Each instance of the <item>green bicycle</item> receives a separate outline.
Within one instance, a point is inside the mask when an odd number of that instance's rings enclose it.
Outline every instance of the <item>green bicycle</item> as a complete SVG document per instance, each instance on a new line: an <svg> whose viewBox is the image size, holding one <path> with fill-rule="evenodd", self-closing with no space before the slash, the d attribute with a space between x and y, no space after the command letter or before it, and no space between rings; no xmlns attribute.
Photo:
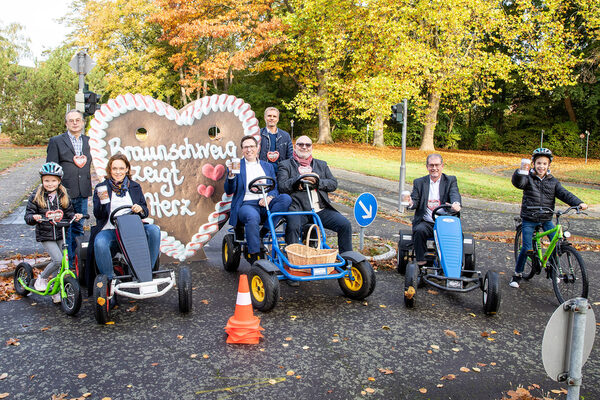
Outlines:
<svg viewBox="0 0 600 400"><path fill-rule="evenodd" d="M63 241L62 249L63 255L60 269L56 276L48 281L47 289L42 292L34 289L30 286L33 280L33 269L31 265L25 262L21 262L16 268L14 274L14 287L17 294L26 297L30 292L43 296L51 296L60 293L61 297L61 306L64 312L68 315L75 315L80 309L82 302L81 290L76 275L69 268L67 244ZM63 238L66 238L65 230L75 219L75 217L69 221L53 222L62 229ZM52 222L52 219L44 218L40 221ZM89 218L89 215L84 215L83 219Z"/></svg>
<svg viewBox="0 0 600 400"><path fill-rule="evenodd" d="M571 235L559 222L560 217L567 214L574 209L577 214L584 214L578 206L572 206L563 211L555 211L546 207L535 207L539 214L555 214L556 222L554 229L542 232L541 225L536 227L532 240L532 250L529 251L524 271L522 277L527 280L540 273L542 269L546 269L546 277L552 281L554 292L560 304L572 298L579 297L587 298L589 286L584 261L579 253L568 240ZM515 218L516 230L514 248L515 260L517 260L522 244L522 224L521 217ZM555 233L553 238L544 252L542 237Z"/></svg>

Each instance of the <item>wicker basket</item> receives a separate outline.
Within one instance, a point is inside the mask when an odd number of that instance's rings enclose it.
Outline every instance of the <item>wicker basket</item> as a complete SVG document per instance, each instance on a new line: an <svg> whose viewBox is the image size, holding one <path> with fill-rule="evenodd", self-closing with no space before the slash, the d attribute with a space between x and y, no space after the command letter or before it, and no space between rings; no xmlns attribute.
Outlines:
<svg viewBox="0 0 600 400"><path fill-rule="evenodd" d="M323 264L332 263L335 261L339 251L335 249L321 249L321 232L314 223L308 230L307 235L306 244L301 244L297 243L286 246L287 257L291 264L298 265L302 265ZM318 243L318 248L309 247L309 241L312 230L317 227Z"/></svg>

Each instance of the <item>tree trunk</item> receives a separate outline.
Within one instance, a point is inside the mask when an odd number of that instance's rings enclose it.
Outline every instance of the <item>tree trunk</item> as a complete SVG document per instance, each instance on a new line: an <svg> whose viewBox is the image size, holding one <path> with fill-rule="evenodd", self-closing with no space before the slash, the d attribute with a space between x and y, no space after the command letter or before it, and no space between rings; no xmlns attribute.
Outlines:
<svg viewBox="0 0 600 400"><path fill-rule="evenodd" d="M184 105L188 104L187 97L185 90L185 89L180 83L181 99L182 105ZM183 81L184 77L184 73L183 68L180 68L179 71L179 75L181 80Z"/></svg>
<svg viewBox="0 0 600 400"><path fill-rule="evenodd" d="M441 97L439 93L435 91L429 93L428 100L428 108L423 133L422 140L420 148L421 151L435 151L434 142L434 134L435 128L437 124L437 116Z"/></svg>
<svg viewBox="0 0 600 400"><path fill-rule="evenodd" d="M326 84L326 78L324 73L318 70L317 77L319 82L317 91L317 95L319 100L318 105L319 133L317 143L332 143L333 141L331 134L329 113L328 108L328 92Z"/></svg>
<svg viewBox="0 0 600 400"><path fill-rule="evenodd" d="M203 97L209 96L208 95L208 89L207 82L205 79L203 82Z"/></svg>
<svg viewBox="0 0 600 400"><path fill-rule="evenodd" d="M374 127L374 145L378 147L383 147L385 146L384 142L383 129L383 117L380 115L378 115L373 123Z"/></svg>
<svg viewBox="0 0 600 400"><path fill-rule="evenodd" d="M576 123L576 118L574 110L572 104L570 96L566 96L564 100L565 106L569 116L570 121L574 123Z"/></svg>

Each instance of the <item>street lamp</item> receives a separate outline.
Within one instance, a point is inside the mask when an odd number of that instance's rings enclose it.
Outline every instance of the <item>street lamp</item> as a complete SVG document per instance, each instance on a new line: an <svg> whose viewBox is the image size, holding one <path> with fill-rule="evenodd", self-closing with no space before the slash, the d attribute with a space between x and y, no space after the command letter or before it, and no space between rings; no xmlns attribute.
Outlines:
<svg viewBox="0 0 600 400"><path fill-rule="evenodd" d="M586 130L587 139L586 140L586 151L585 160L585 164L587 164L588 153L589 137L590 133L589 130Z"/></svg>

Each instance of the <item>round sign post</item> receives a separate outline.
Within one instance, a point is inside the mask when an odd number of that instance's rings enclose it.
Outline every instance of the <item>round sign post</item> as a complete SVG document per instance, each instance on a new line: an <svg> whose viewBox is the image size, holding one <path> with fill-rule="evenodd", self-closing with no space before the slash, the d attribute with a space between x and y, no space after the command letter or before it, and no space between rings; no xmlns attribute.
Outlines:
<svg viewBox="0 0 600 400"><path fill-rule="evenodd" d="M366 192L360 195L357 199L354 206L354 217L357 223L360 227L359 240L359 250L362 251L364 243L364 228L372 223L376 217L378 204L375 196L370 193Z"/></svg>

